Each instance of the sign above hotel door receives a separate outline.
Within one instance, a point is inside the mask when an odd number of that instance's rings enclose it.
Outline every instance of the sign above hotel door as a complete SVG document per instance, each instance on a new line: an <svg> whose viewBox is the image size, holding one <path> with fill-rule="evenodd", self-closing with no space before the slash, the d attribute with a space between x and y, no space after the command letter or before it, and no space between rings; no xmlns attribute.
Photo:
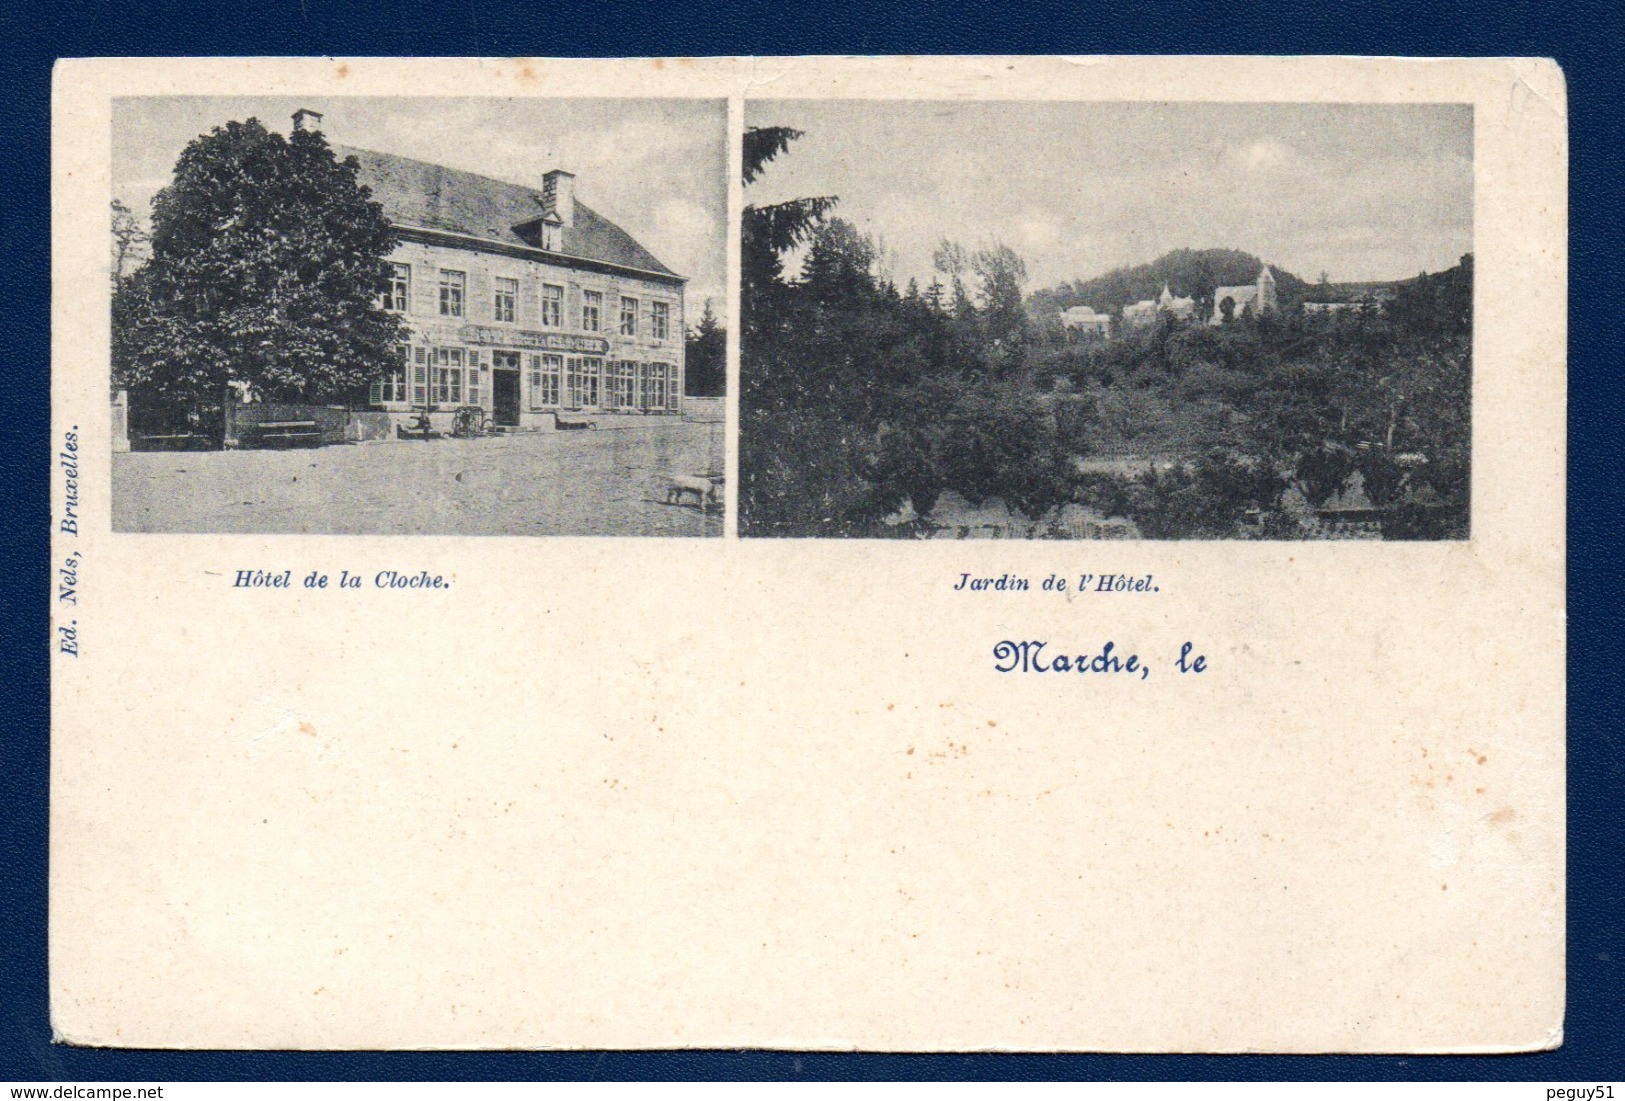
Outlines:
<svg viewBox="0 0 1625 1101"><path fill-rule="evenodd" d="M469 325L461 328L459 335L465 343L527 348L551 351L603 355L609 352L609 342L601 337L537 331L500 329L485 326Z"/></svg>

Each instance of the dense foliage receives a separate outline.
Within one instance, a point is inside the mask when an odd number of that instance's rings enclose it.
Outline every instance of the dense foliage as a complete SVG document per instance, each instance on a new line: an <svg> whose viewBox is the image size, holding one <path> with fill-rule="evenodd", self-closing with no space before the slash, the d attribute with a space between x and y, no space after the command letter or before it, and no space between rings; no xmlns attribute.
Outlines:
<svg viewBox="0 0 1625 1101"><path fill-rule="evenodd" d="M707 298L699 324L687 331L685 339L685 390L690 397L720 397L726 393L726 330L714 313L711 301Z"/></svg>
<svg viewBox="0 0 1625 1101"><path fill-rule="evenodd" d="M878 273L877 246L848 223L828 216L829 200L804 200L776 221L746 217L742 322L740 531L755 536L925 534L938 499L951 490L974 505L997 498L1044 528L1070 504L1131 521L1150 538L1312 537L1359 525L1390 538L1464 537L1468 517L1471 357L1471 257L1449 272L1408 281L1387 306L1330 316L1304 316L1295 310L1213 326L1169 320L1106 342L1077 342L1037 324L1021 289L1026 272L1019 256L1001 244L972 251L944 241L932 285L898 288ZM784 257L805 241L799 274L784 271ZM768 146L774 156L789 146L794 134ZM747 181L764 170L747 158Z"/></svg>
<svg viewBox="0 0 1625 1101"><path fill-rule="evenodd" d="M285 138L252 119L220 127L188 144L176 165L173 182L154 199L148 261L117 284L113 302L113 384L140 393L142 405L167 409L176 420L199 421L199 411L218 407L233 383L267 400L326 401L347 399L396 358L405 333L397 317L381 309L380 293L387 283L394 234L381 208L357 181L354 161L338 162L321 134L303 130Z"/></svg>

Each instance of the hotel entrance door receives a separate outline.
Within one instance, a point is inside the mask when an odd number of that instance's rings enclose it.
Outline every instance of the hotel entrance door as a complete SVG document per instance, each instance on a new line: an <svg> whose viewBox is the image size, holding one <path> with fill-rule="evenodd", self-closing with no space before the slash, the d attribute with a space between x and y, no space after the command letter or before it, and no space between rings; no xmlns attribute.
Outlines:
<svg viewBox="0 0 1625 1101"><path fill-rule="evenodd" d="M493 354L492 389L492 422L499 427L517 427L520 422L520 385L519 354L498 352Z"/></svg>

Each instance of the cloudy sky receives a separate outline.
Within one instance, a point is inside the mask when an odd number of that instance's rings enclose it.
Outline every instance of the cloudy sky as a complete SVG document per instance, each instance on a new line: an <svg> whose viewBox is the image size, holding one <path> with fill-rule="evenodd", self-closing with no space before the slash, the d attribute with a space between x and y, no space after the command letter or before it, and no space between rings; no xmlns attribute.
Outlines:
<svg viewBox="0 0 1625 1101"><path fill-rule="evenodd" d="M1472 248L1472 119L1470 106L1424 105L966 103L874 101L757 101L746 105L749 125L788 125L806 132L746 193L747 202L768 203L798 196L837 195L838 214L885 241L894 278L930 280L932 250L945 237L969 246L1001 240L1025 257L1034 289L1152 260L1173 248L1239 248L1312 281L1324 270L1333 281L1391 279L1449 267Z"/></svg>
<svg viewBox="0 0 1625 1101"><path fill-rule="evenodd" d="M270 129L288 132L293 111L303 106L324 113L323 130L334 143L406 156L538 188L546 171L559 167L576 173L579 199L627 230L669 267L689 278L688 299L696 319L707 297L724 313L726 225L726 102L689 100L317 98L169 97L115 100L112 159L114 195L145 216L153 194L168 183L178 155L192 138L228 121L257 117Z"/></svg>

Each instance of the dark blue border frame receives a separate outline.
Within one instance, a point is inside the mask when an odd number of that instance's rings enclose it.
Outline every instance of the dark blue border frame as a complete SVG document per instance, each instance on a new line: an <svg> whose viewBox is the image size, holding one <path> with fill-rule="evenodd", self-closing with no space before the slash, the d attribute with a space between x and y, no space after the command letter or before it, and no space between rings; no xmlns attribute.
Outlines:
<svg viewBox="0 0 1625 1101"><path fill-rule="evenodd" d="M0 796L0 1081L214 1080L767 1079L1455 1080L1604 1081L1622 1076L1625 905L1619 874L1625 847L1619 684L1621 583L1610 565L1625 491L1613 454L1622 441L1620 229L1625 63L1616 49L1622 6L1597 0L1341 4L1141 2L1091 9L1054 0L1014 8L962 0L934 6L902 1L788 8L777 0L659 5L553 3L545 27L528 0L376 0L364 8L329 0L268 0L251 6L185 0L45 2L2 6L0 193L0 313L8 339L0 381L0 451L7 534L0 543L7 677ZM49 107L51 65L59 55L498 55L591 56L755 53L1187 53L1493 55L1554 55L1568 76L1572 131L1570 406L1569 1007L1565 1047L1538 1055L1483 1057L863 1055L762 1052L550 1053L191 1053L73 1049L51 1045L46 1010L46 844L48 756L47 578L48 571Z"/></svg>

